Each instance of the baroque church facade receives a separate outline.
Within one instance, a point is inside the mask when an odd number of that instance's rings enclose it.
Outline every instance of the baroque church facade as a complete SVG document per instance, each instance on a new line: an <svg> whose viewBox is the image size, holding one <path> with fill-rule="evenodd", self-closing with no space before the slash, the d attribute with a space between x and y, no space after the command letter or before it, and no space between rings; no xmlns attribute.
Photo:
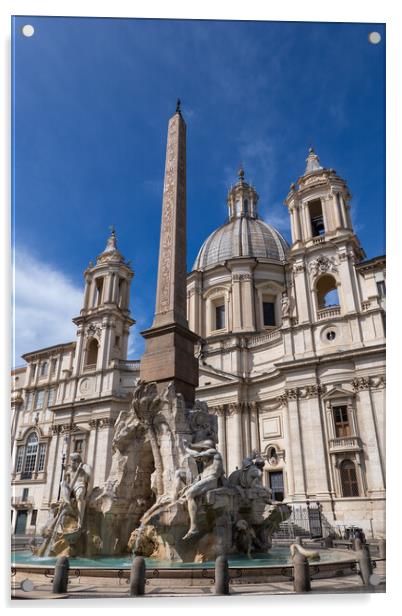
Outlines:
<svg viewBox="0 0 402 616"><path fill-rule="evenodd" d="M265 457L264 479L274 498L303 509L317 503L327 529L356 525L369 536L385 535L385 256L367 260L351 223L350 196L346 182L332 169L323 168L316 154L310 149L304 174L291 186L285 202L290 218L292 243L290 247L278 231L258 217L258 193L245 179L243 169L227 197L228 220L205 240L187 278L187 312L189 328L198 335L199 386L196 393L218 417L218 447L229 475L253 449ZM72 452L78 452L93 469L93 485L101 485L107 478L112 456L113 425L120 411L128 408L132 391L139 378L140 360L127 360L128 334L134 320L130 317L129 296L133 270L118 250L113 230L101 255L84 271L85 287L82 311L72 320L77 327L77 341L24 354L26 365L12 372L12 533L39 535L53 503L58 500L60 481Z"/></svg>

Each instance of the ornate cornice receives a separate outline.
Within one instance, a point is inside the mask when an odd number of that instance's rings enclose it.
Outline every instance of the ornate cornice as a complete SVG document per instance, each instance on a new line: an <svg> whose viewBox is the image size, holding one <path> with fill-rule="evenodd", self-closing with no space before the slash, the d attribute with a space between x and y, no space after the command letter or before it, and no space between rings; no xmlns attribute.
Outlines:
<svg viewBox="0 0 402 616"><path fill-rule="evenodd" d="M288 400L307 399L317 397L322 394L324 390L322 386L318 384L314 384L303 387L300 387L285 389L284 393L279 395L277 398L278 402L283 405L287 404Z"/></svg>
<svg viewBox="0 0 402 616"><path fill-rule="evenodd" d="M113 418L109 417L104 417L100 418L94 418L92 419L88 422L91 429L91 430L96 429L101 429L111 427L115 426L114 425L115 421Z"/></svg>
<svg viewBox="0 0 402 616"><path fill-rule="evenodd" d="M53 434L69 434L73 432L75 432L79 429L77 425L73 423L68 423L70 424L53 424L52 426L52 430Z"/></svg>
<svg viewBox="0 0 402 616"><path fill-rule="evenodd" d="M353 388L355 392L358 391L367 390L372 388L377 389L385 387L386 383L385 376L377 376L375 377L357 377L353 379L351 383Z"/></svg>

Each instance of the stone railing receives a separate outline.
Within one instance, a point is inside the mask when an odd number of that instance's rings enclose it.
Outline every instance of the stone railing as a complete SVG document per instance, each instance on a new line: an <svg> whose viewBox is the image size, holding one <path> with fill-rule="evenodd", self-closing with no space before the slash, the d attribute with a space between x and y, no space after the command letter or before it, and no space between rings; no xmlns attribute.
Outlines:
<svg viewBox="0 0 402 616"><path fill-rule="evenodd" d="M32 499L28 497L25 498L21 496L15 496L11 497L11 505L15 507L19 507L23 508L23 507L27 508L32 507L33 503Z"/></svg>
<svg viewBox="0 0 402 616"><path fill-rule="evenodd" d="M359 437L355 436L346 436L344 437L340 437L329 439L329 448L331 452L338 451L343 451L360 450L361 446Z"/></svg>
<svg viewBox="0 0 402 616"><path fill-rule="evenodd" d="M139 371L140 369L140 360L114 360L113 363L112 367L115 367L116 369L130 371Z"/></svg>
<svg viewBox="0 0 402 616"><path fill-rule="evenodd" d="M319 321L325 319L335 317L340 315L340 306L330 306L332 307L328 307L317 310L317 318Z"/></svg>
<svg viewBox="0 0 402 616"><path fill-rule="evenodd" d="M269 332L263 333L259 335L253 337L248 340L248 348L258 346L267 342L275 341L279 341L282 337L282 333L278 328Z"/></svg>
<svg viewBox="0 0 402 616"><path fill-rule="evenodd" d="M318 236L313 238L313 245L320 244L325 242L325 236Z"/></svg>
<svg viewBox="0 0 402 616"><path fill-rule="evenodd" d="M362 311L366 311L370 309L371 305L371 301L369 300L365 300L361 302Z"/></svg>
<svg viewBox="0 0 402 616"><path fill-rule="evenodd" d="M94 372L96 369L96 364L88 364L83 367L83 373L85 373Z"/></svg>

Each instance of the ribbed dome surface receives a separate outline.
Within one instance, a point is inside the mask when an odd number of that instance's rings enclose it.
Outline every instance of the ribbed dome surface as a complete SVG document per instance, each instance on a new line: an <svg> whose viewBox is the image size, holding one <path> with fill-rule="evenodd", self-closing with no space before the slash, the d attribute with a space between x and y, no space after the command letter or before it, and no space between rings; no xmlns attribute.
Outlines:
<svg viewBox="0 0 402 616"><path fill-rule="evenodd" d="M253 257L280 261L284 261L289 248L286 241L277 230L258 218L245 217L237 217L221 226L209 236L203 244L193 265L193 270L202 270L206 268L236 257Z"/></svg>

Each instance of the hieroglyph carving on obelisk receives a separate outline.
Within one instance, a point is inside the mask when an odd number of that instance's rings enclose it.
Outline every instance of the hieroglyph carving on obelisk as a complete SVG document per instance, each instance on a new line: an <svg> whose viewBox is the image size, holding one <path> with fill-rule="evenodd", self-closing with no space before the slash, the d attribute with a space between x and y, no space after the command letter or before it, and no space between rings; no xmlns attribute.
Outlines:
<svg viewBox="0 0 402 616"><path fill-rule="evenodd" d="M169 120L163 199L158 274L157 293L154 326L165 324L171 322L177 322L185 326L187 325L186 314L186 126L180 113L177 113Z"/></svg>

